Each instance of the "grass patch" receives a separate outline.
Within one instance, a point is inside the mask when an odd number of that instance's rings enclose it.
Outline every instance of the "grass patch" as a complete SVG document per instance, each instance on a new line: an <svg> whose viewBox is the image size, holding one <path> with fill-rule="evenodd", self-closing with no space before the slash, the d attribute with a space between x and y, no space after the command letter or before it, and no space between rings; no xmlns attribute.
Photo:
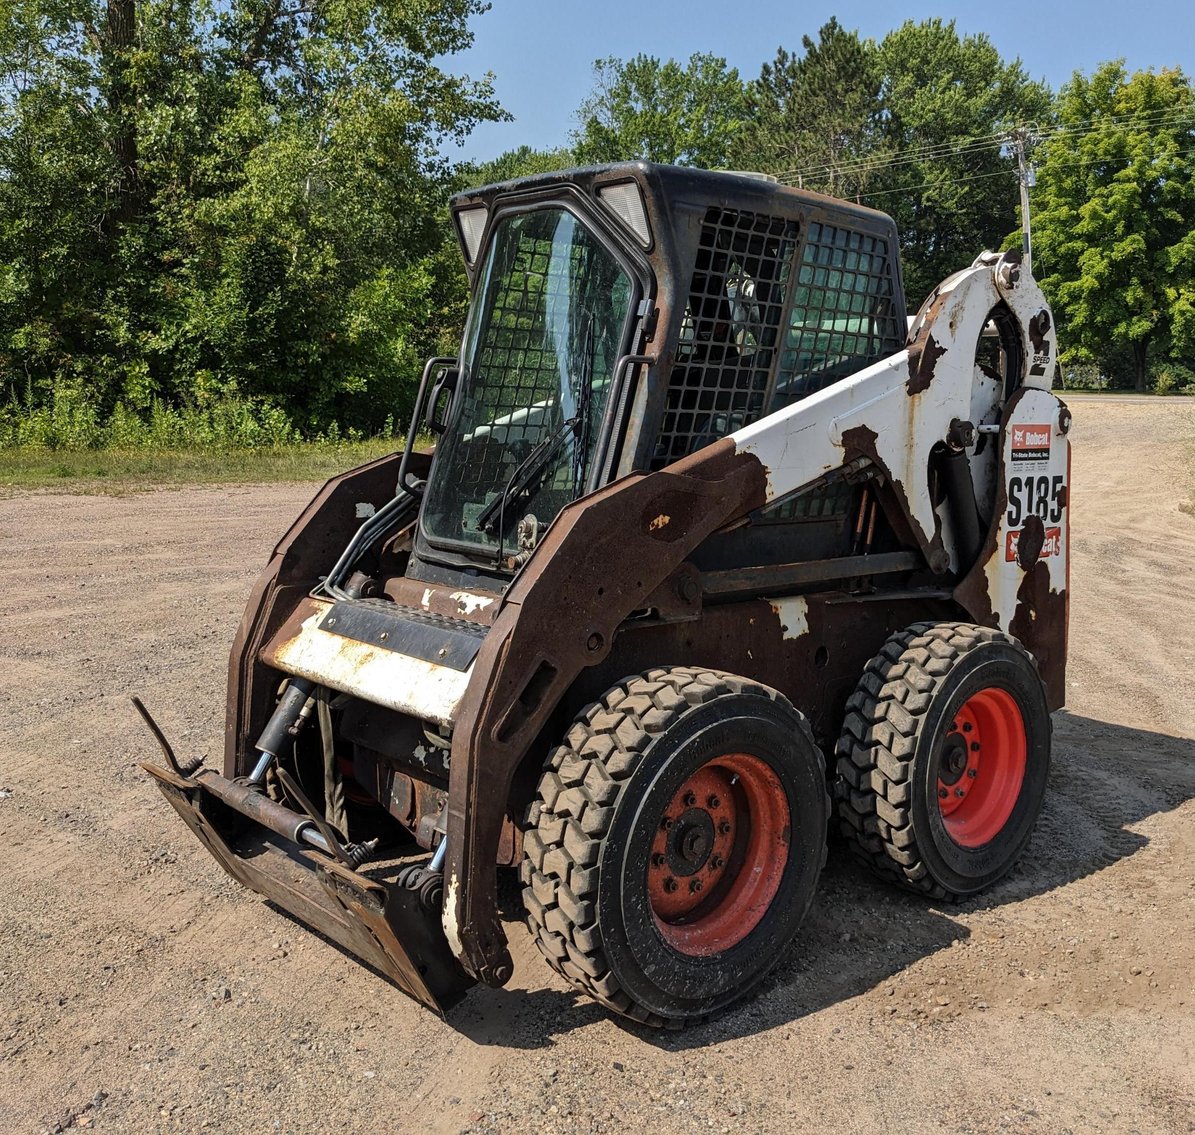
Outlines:
<svg viewBox="0 0 1195 1135"><path fill-rule="evenodd" d="M353 442L304 442L253 448L152 448L54 449L34 446L0 447L0 493L27 490L120 494L176 485L319 481L402 448L403 439L383 437Z"/></svg>

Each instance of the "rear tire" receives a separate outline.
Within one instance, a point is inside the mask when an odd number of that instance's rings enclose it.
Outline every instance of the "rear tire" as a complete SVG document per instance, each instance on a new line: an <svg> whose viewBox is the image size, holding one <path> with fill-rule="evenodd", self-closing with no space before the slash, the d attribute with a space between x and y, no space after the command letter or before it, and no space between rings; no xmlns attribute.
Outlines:
<svg viewBox="0 0 1195 1135"><path fill-rule="evenodd" d="M860 857L881 876L938 899L960 899L986 888L1008 872L1025 849L1041 808L1049 770L1051 725L1044 689L1032 657L1017 640L996 630L963 623L921 623L893 635L869 665L849 701L837 753L837 807L841 829Z"/></svg>
<svg viewBox="0 0 1195 1135"><path fill-rule="evenodd" d="M673 1027L700 1021L727 1007L763 979L794 936L810 904L824 859L829 806L823 762L804 717L774 690L732 675L691 668L657 669L618 684L578 717L548 761L528 817L522 877L529 929L553 969L608 1008L647 1025Z"/></svg>

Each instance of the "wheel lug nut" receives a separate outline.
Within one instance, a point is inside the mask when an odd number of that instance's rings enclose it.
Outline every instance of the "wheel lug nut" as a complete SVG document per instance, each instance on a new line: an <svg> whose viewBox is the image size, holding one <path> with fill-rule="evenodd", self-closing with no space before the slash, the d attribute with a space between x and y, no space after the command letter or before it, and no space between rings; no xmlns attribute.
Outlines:
<svg viewBox="0 0 1195 1135"><path fill-rule="evenodd" d="M699 879L693 879L690 883L689 888L691 893L696 893L701 891L703 885Z"/></svg>
<svg viewBox="0 0 1195 1135"><path fill-rule="evenodd" d="M731 833L731 824L725 819L719 823L718 828L719 832L724 835Z"/></svg>
<svg viewBox="0 0 1195 1135"><path fill-rule="evenodd" d="M967 774L969 778L976 778L978 770L973 768L967 770Z"/></svg>
<svg viewBox="0 0 1195 1135"><path fill-rule="evenodd" d="M664 890L669 893L675 892L678 888L678 884L675 878L669 876L664 882Z"/></svg>
<svg viewBox="0 0 1195 1135"><path fill-rule="evenodd" d="M976 741L972 741L970 745L970 750L977 753L980 749L980 743Z"/></svg>
<svg viewBox="0 0 1195 1135"><path fill-rule="evenodd" d="M671 817L665 816L661 822L661 826L663 830L668 831L673 825L673 821Z"/></svg>
<svg viewBox="0 0 1195 1135"><path fill-rule="evenodd" d="M719 869L724 865L725 861L722 856L718 855L712 856L710 861L711 869Z"/></svg>
<svg viewBox="0 0 1195 1135"><path fill-rule="evenodd" d="M720 805L720 800L718 796L714 795L710 795L707 800L708 807L716 810Z"/></svg>
<svg viewBox="0 0 1195 1135"><path fill-rule="evenodd" d="M666 857L663 853L657 852L651 856L651 861L654 866L661 866L666 862Z"/></svg>
<svg viewBox="0 0 1195 1135"><path fill-rule="evenodd" d="M961 798L965 796L965 791L961 788L957 788L955 791L955 796Z"/></svg>
<svg viewBox="0 0 1195 1135"><path fill-rule="evenodd" d="M693 807L696 803L696 798L695 794L691 792L687 792L683 798L683 803L688 807Z"/></svg>
<svg viewBox="0 0 1195 1135"><path fill-rule="evenodd" d="M973 725L969 722L965 722L963 725L963 733L969 733L973 731Z"/></svg>
<svg viewBox="0 0 1195 1135"><path fill-rule="evenodd" d="M945 798L949 796L948 790L944 788L940 788L938 793L940 798Z"/></svg>

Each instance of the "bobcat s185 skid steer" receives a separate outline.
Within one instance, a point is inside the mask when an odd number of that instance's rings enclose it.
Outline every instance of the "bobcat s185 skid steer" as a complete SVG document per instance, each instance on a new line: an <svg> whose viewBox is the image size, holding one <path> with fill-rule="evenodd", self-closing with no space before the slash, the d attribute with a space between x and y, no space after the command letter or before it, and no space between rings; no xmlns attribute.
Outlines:
<svg viewBox="0 0 1195 1135"><path fill-rule="evenodd" d="M1069 411L1050 391L1057 345L1049 305L1015 253L985 253L934 289L909 327L892 220L875 211L746 176L628 163L540 176L461 194L451 204L473 293L459 359L432 358L424 371L407 449L329 481L283 538L253 591L231 654L223 772L180 764L162 738L170 768L147 766L180 816L230 874L358 955L426 1005L442 1011L472 983L505 984L513 969L497 900L500 872L519 872L526 923L550 966L612 1010L651 1025L683 1025L724 1008L760 981L796 933L814 893L832 821L877 872L935 899L972 895L1006 873L1026 845L1041 805L1050 755L1050 712L1063 703L1067 626ZM438 437L431 457L412 445L424 430Z"/></svg>

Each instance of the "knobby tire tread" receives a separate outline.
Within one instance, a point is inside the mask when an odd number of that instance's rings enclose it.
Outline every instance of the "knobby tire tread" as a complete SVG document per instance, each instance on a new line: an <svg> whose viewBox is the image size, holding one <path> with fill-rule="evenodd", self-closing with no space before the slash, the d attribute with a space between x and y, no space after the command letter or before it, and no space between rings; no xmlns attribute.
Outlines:
<svg viewBox="0 0 1195 1135"><path fill-rule="evenodd" d="M1030 657L1018 640L998 630L962 622L920 622L893 634L869 664L847 703L843 727L836 751L837 777L835 791L840 829L856 856L880 877L937 900L956 901L959 897L931 878L917 843L911 808L913 766L920 725L946 676L966 653L985 643L1006 643Z"/></svg>
<svg viewBox="0 0 1195 1135"><path fill-rule="evenodd" d="M599 868L620 797L653 740L674 725L686 711L726 694L750 693L783 701L780 693L759 683L719 671L689 667L659 668L624 679L577 715L564 740L549 756L536 798L528 812L520 874L528 927L541 953L553 969L605 1007L649 1027L681 1028L710 1018L665 1018L634 1001L622 988L603 956L597 910ZM799 725L811 750L821 756L806 721L800 716ZM826 819L830 814L830 798L826 794Z"/></svg>

